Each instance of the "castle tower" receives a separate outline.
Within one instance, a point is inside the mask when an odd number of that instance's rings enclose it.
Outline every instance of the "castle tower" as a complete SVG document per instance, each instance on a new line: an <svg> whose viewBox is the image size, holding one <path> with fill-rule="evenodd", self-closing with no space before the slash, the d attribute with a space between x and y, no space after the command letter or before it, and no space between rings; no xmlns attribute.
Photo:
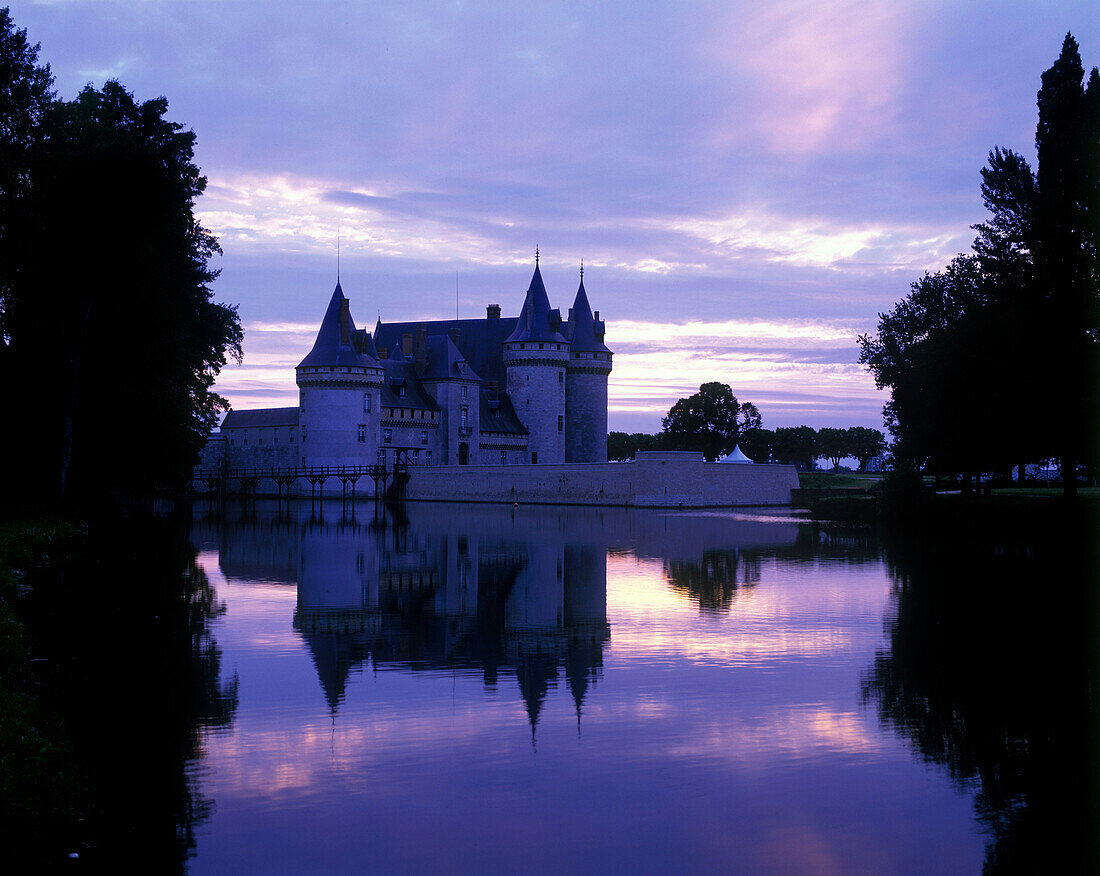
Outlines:
<svg viewBox="0 0 1100 876"><path fill-rule="evenodd" d="M506 371L506 388L516 413L529 431L528 447L532 464L561 463L565 461L565 412L566 398L565 375L569 360L569 344L559 331L561 324L560 311L551 310L536 256L536 266L516 327L504 343L503 361Z"/></svg>
<svg viewBox="0 0 1100 876"><path fill-rule="evenodd" d="M604 344L604 323L593 315L583 283L583 266L580 283L574 304L570 311L567 330L570 340L570 354L565 380L566 397L565 430L565 461L569 463L606 462L607 434L608 377L612 367L612 353Z"/></svg>
<svg viewBox="0 0 1100 876"><path fill-rule="evenodd" d="M351 318L349 304L338 281L325 314L312 349L296 368L296 379L300 393L300 462L304 465L367 465L376 461L378 443L380 396L383 379L383 367L376 354L369 333L356 330Z"/></svg>

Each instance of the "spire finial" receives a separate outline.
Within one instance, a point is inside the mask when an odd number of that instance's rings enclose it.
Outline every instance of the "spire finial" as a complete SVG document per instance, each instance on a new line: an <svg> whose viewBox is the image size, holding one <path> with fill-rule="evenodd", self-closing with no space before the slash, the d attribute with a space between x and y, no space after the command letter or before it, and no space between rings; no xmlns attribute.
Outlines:
<svg viewBox="0 0 1100 876"><path fill-rule="evenodd" d="M535 254L536 267L538 267L540 254L538 245L536 245L536 256Z"/></svg>
<svg viewBox="0 0 1100 876"><path fill-rule="evenodd" d="M341 228L338 223L338 238L337 257L338 255L337 264L337 284L340 285L340 261L341 239Z"/></svg>
<svg viewBox="0 0 1100 876"><path fill-rule="evenodd" d="M583 258L581 258L580 263L580 278L583 283L584 271Z"/></svg>

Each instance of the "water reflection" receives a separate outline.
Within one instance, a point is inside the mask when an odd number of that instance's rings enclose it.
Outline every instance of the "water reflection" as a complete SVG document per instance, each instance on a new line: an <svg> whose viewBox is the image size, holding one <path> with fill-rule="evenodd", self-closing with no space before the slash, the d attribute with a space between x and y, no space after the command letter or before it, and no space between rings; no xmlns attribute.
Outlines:
<svg viewBox="0 0 1100 876"><path fill-rule="evenodd" d="M225 610L186 538L186 528L168 520L99 521L94 524L85 549L35 581L31 626L35 634L34 652L48 668L48 689L71 732L80 775L88 784L88 817L64 852L77 848L80 866L99 871L182 872L194 847L196 830L212 814L212 800L203 794L196 779L207 732L232 725L238 703L238 676L225 668L211 627Z"/></svg>
<svg viewBox="0 0 1100 876"><path fill-rule="evenodd" d="M889 648L880 651L863 683L863 699L875 706L884 723L909 740L926 761L943 766L961 787L976 792L975 811L990 833L985 865L987 872L1084 872L1097 863L1095 829L1100 820L1090 749L1096 716L1088 669L1097 626L1090 602L1090 577L1083 560L1081 521L1070 519L1057 526L1039 521L1025 532L964 532L930 528L887 540L886 553L895 581L894 616L889 624Z"/></svg>
<svg viewBox="0 0 1100 876"><path fill-rule="evenodd" d="M762 558L796 554L800 531L796 519L762 521L725 514L676 515L607 509L562 509L416 504L396 508L365 503L350 509L339 505L261 504L229 508L227 518L197 520L195 538L218 547L220 568L229 578L298 585L293 625L308 647L330 713L338 713L351 676L367 667L376 672L394 668L412 671L477 670L487 688L495 688L502 674L514 677L534 735L547 692L564 679L572 696L579 724L589 689L601 679L604 650L611 637L607 614L607 556L618 553L660 558L670 587L705 612L729 611L737 590L759 582Z"/></svg>
<svg viewBox="0 0 1100 876"><path fill-rule="evenodd" d="M1033 862L1060 825L1083 837L1090 817L1083 796L1062 793L1059 784L1079 756L1084 717L1079 655L1049 629L1072 633L1082 610L1058 623L1066 598L1051 599L1037 583L1058 567L1049 554L1014 550L1011 538L994 550L911 533L884 551L873 533L824 530L778 515L412 504L401 510L361 503L349 517L338 506L259 504L195 523L194 538L210 553L206 568L224 575L230 608L219 634L251 691L231 733L214 740L210 792L227 812L209 831L196 868L352 869L364 859L376 870L479 869L676 868L865 872L927 872L929 835L948 870L976 870L989 832L988 866ZM438 842L422 843L409 825L430 824ZM324 865L315 860L318 830L326 837ZM911 746L938 770L912 762Z"/></svg>

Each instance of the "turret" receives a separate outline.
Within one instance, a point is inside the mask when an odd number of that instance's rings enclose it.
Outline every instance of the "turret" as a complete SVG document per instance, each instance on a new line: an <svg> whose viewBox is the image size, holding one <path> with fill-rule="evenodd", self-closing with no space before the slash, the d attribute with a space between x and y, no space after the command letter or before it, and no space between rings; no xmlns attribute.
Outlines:
<svg viewBox="0 0 1100 876"><path fill-rule="evenodd" d="M506 371L507 391L520 421L524 423L529 433L528 446L531 463L560 463L565 461L565 411L566 398L565 375L569 362L569 344L559 331L561 325L560 312L551 309L539 268L536 253L536 265L515 330L504 342L503 361Z"/></svg>
<svg viewBox="0 0 1100 876"><path fill-rule="evenodd" d="M604 323L592 312L583 283L583 264L580 283L566 328L570 341L570 351L565 380L566 397L565 432L565 461L571 463L594 462L606 462L607 430L608 376L612 368L612 353L604 343Z"/></svg>
<svg viewBox="0 0 1100 876"><path fill-rule="evenodd" d="M303 465L360 465L373 463L377 454L380 393L383 381L383 367L376 354L369 333L356 329L351 317L349 303L338 282L331 298L312 350L296 367L296 379L300 393L300 457Z"/></svg>

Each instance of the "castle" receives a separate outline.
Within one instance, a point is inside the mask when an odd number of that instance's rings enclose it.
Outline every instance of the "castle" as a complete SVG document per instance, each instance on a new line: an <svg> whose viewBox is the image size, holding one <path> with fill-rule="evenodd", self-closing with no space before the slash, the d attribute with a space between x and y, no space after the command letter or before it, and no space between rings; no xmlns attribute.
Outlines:
<svg viewBox="0 0 1100 876"><path fill-rule="evenodd" d="M612 353L604 343L604 324L590 306L581 274L580 285L566 319L550 305L536 256L535 268L518 318L502 317L499 304L487 305L485 318L376 324L373 334L354 325L349 304L338 281L310 352L295 368L300 401L298 407L230 411L204 453L203 465L221 461L233 468L286 468L404 463L421 466L550 464L606 462L608 376L612 368Z"/></svg>

